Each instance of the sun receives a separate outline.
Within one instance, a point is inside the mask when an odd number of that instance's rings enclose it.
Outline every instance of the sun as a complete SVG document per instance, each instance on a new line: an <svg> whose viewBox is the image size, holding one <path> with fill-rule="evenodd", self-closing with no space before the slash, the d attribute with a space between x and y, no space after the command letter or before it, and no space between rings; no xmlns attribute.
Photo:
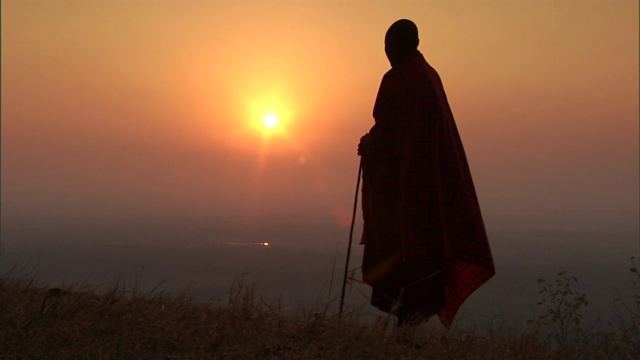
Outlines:
<svg viewBox="0 0 640 360"><path fill-rule="evenodd" d="M288 133L290 122L292 118L292 111L282 101L276 98L268 98L266 99L253 101L248 104L248 128L260 136L265 140L274 140L289 137Z"/></svg>
<svg viewBox="0 0 640 360"><path fill-rule="evenodd" d="M276 116L272 114L268 114L264 116L263 121L264 125L268 128L273 128L278 125L278 120Z"/></svg>

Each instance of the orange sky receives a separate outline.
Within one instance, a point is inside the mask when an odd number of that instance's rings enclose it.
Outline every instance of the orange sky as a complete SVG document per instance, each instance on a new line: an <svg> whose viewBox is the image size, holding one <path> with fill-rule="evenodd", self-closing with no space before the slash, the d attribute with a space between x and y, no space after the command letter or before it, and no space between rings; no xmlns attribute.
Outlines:
<svg viewBox="0 0 640 360"><path fill-rule="evenodd" d="M466 149L486 220L493 226L503 214L521 215L602 211L635 220L626 223L637 232L639 192L638 27L638 1L329 1L67 1L8 1L2 1L2 212L6 215L136 216L153 214L165 216L208 216L214 214L250 219L273 216L310 216L343 222L351 210L358 163L355 146L373 122L371 112L379 81L389 66L383 51L384 32L398 18L410 18L420 27L421 51L441 75ZM281 131L268 137L252 125L270 111L280 117Z"/></svg>

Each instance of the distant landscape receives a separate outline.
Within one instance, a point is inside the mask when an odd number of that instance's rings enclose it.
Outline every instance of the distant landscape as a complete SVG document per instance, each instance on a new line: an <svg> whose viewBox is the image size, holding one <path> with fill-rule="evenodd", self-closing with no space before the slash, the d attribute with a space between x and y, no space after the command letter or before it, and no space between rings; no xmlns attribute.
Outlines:
<svg viewBox="0 0 640 360"><path fill-rule="evenodd" d="M256 224L250 227L207 221L144 222L100 221L62 221L52 219L38 223L2 222L1 272L3 276L31 278L39 285L54 287L69 285L97 290L110 288L117 282L137 291L177 295L187 293L203 301L226 301L232 287L240 283L255 288L255 295L293 310L316 308L337 311L348 239L348 229L321 222L292 223L282 232L282 224L271 226ZM512 228L490 230L491 243L498 274L471 297L459 312L455 326L461 330L469 328L482 329L492 325L518 332L540 310L534 305L540 300L538 279L554 280L559 272L566 270L578 279L576 290L586 293L589 303L584 312L586 321L603 327L616 318L615 298L629 296L634 284L629 269L632 265L630 257L638 257L638 234L609 232L584 232L567 230ZM359 282L362 248L358 243L360 234L356 231L350 265L350 276L346 306L367 321L381 314L368 305L369 288Z"/></svg>

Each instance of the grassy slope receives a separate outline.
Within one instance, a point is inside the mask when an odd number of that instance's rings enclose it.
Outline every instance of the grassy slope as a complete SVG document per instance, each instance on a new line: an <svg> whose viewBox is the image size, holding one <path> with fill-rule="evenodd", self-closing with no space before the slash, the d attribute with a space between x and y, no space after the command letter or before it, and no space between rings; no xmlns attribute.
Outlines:
<svg viewBox="0 0 640 360"><path fill-rule="evenodd" d="M621 338L611 335L596 334L582 345L559 352L532 334L513 336L498 334L482 337L467 333L446 334L421 327L400 332L389 325L389 319L382 319L375 325L365 325L349 313L338 323L336 316L311 311L301 315L291 315L276 305L266 303L254 297L249 288L235 290L226 305L195 303L187 297L171 298L150 294L137 294L117 286L100 293L80 288L59 290L38 288L25 281L0 279L0 358L42 358L61 359L65 358L228 359L534 359L586 359L633 358L640 354Z"/></svg>

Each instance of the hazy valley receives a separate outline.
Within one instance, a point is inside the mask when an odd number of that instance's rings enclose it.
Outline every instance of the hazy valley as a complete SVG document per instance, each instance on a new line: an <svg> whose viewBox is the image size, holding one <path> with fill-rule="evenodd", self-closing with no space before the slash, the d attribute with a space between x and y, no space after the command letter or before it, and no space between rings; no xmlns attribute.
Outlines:
<svg viewBox="0 0 640 360"><path fill-rule="evenodd" d="M255 288L256 295L294 310L299 308L335 311L338 307L349 230L325 223L303 223L243 226L206 222L140 222L136 223L95 221L62 222L51 220L38 223L3 222L2 227L1 271L3 275L32 278L39 284L55 287L70 285L95 289L108 288L117 281L124 282L129 289L138 291L177 294L188 293L201 300L226 301L232 287L240 284ZM601 318L603 324L615 319L614 298L628 296L633 287L633 278L629 272L632 255L638 257L638 235L612 232L582 232L563 230L521 228L489 231L498 274L469 299L458 314L458 326L483 328L488 324L516 330L533 317L540 287L536 279L554 280L558 272L565 270L579 279L576 290L587 294L589 305L584 313L591 323ZM368 287L358 283L362 250L356 231L350 265L355 280L349 280L346 307L367 319L379 313L367 304ZM259 244L268 240L270 247Z"/></svg>

